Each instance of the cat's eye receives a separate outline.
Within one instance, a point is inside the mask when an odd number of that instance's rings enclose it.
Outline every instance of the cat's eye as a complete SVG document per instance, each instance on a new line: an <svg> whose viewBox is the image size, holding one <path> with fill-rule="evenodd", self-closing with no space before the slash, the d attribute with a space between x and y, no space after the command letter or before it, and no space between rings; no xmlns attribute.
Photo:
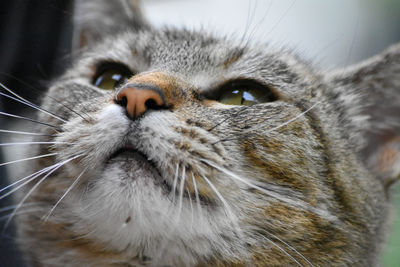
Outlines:
<svg viewBox="0 0 400 267"><path fill-rule="evenodd" d="M277 100L278 98L271 88L252 80L235 80L227 83L220 87L218 91L220 92L216 100L221 103L229 105L245 105L247 106L262 103L271 102Z"/></svg>
<svg viewBox="0 0 400 267"><path fill-rule="evenodd" d="M105 63L107 64L102 64L97 68L97 72L94 78L92 83L96 86L102 89L107 90L112 90L124 83L131 77L134 75L127 67L122 64L114 63Z"/></svg>

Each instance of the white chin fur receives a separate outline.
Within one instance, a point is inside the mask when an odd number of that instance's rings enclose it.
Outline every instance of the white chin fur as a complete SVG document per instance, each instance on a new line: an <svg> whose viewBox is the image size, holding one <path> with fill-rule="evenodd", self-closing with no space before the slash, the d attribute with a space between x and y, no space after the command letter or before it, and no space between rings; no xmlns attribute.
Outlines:
<svg viewBox="0 0 400 267"><path fill-rule="evenodd" d="M85 234L88 238L98 241L114 251L123 251L132 256L143 255L151 259L153 264L161 264L179 265L183 263L187 265L194 265L198 257L209 257L216 253L228 257L238 253L235 249L226 249L238 240L225 240L220 236L235 236L235 227L226 215L220 208L197 205L196 201L187 197L180 197L178 185L175 197L162 186L162 177L155 177L150 171L132 163L115 160L107 165L104 169L100 168L92 171L88 178L89 186L85 193L80 193L70 197L68 201L74 218L78 218L79 222L75 223L77 232ZM129 121L123 113L123 109L116 105L108 105L97 116L97 121L93 127L93 131L101 131L109 133L108 140L94 139L91 144L106 154L128 129ZM177 135L169 124L176 125L176 119L161 114L152 114L153 124L146 120L146 127L151 127L165 135ZM100 125L108 125L108 129L100 129ZM129 171L130 165L135 170Z"/></svg>
<svg viewBox="0 0 400 267"><path fill-rule="evenodd" d="M194 264L197 256L209 256L227 246L219 235L231 230L231 224L224 215L217 211L209 211L203 207L199 210L193 199L191 204L187 197L180 198L178 193L175 198L168 193L150 177L138 177L125 182L126 174L116 163L106 169L86 194L84 198L79 199L79 206L74 199L73 212L82 220L78 225L87 229L78 229L88 232L87 236L91 239L98 240L109 248L118 251L128 251L132 255L140 254L164 264L176 264L175 259L179 258L188 264ZM188 243L191 247L190 251L186 249Z"/></svg>

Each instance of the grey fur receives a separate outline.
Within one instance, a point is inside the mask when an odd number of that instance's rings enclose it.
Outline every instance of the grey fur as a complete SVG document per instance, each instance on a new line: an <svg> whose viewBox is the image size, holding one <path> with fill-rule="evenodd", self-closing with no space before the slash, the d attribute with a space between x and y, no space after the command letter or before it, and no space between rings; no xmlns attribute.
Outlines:
<svg viewBox="0 0 400 267"><path fill-rule="evenodd" d="M75 14L74 18L75 28L73 39L73 45L75 49L87 44L100 41L105 36L112 35L125 30L137 30L148 27L138 7L140 1L136 0L114 0L110 1L104 0L94 2L82 0L75 0Z"/></svg>
<svg viewBox="0 0 400 267"><path fill-rule="evenodd" d="M378 266L380 248L383 242L389 203L386 179L395 179L400 174L390 171L392 177L383 177L372 161L380 150L369 149L371 133L379 137L390 128L390 135L399 136L400 80L399 70L400 46L394 46L380 55L356 67L330 74L320 73L288 51L264 46L248 46L201 32L170 29L155 30L136 19L137 10L121 11L122 4L111 10L111 1L77 1L78 36L83 33L87 45L68 72L54 82L47 95L71 104L81 117L45 96L42 107L68 119L66 124L43 113L38 114L40 120L57 125L62 129L53 140L61 143L38 149L38 154L57 152L57 159L43 160L26 166L31 172L82 153L81 157L56 172L31 194L31 201L40 205L40 212L17 217L20 243L30 261L41 266L232 266L286 266L295 264L321 266ZM92 85L95 70L100 62L121 62L137 74L148 75L157 72L166 74L180 85L174 89L176 103L168 110L150 110L141 118L133 121L125 116L124 108L114 102L116 92L103 90ZM240 78L255 80L275 90L280 96L278 101L250 106L228 106L204 99L227 81ZM42 219L81 172L86 169L82 179L53 212L45 223ZM110 155L127 143L137 151L132 158L125 155L109 160ZM187 185L193 194L180 193L180 185ZM39 132L54 134L54 129L40 127ZM196 193L192 179L196 181L200 197ZM176 195L171 192L175 183ZM19 194L20 200L26 191Z"/></svg>

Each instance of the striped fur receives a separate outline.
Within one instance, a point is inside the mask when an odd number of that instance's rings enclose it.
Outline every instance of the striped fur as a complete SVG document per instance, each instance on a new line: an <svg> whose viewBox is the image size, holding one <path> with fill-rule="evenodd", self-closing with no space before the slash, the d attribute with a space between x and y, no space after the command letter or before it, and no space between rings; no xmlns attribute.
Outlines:
<svg viewBox="0 0 400 267"><path fill-rule="evenodd" d="M26 165L26 172L30 173L79 155L42 181L27 200L39 206L38 212L22 214L17 219L19 242L32 266L344 266L373 266L378 264L380 249L384 239L389 202L389 185L399 177L398 156L399 115L400 101L400 46L395 46L365 63L346 70L327 74L316 71L288 51L264 46L249 46L205 33L171 29L157 30L143 22L136 7L126 10L130 2L121 0L113 7L106 1L96 2L94 13L89 10L95 1L76 1L77 26L75 42L82 50L67 73L54 81L43 101L42 107L67 120L61 121L44 113L37 114L40 120L57 126L60 130L39 126L38 132L52 135L36 137L36 141L55 141L53 145L38 146L36 154L57 153L57 158L44 158ZM150 110L137 120L128 119L122 106L115 102L115 91L105 91L91 84L100 62L120 62L137 74L130 81L159 85L167 99L168 109ZM225 83L237 79L255 80L271 88L279 96L277 101L247 106L224 105L208 97ZM127 144L135 149L135 156L110 158L113 153ZM20 201L35 185L34 181L17 194ZM391 153L388 162L380 156L389 144ZM379 138L378 146L371 147L371 138ZM54 98L66 104L69 108L54 103Z"/></svg>

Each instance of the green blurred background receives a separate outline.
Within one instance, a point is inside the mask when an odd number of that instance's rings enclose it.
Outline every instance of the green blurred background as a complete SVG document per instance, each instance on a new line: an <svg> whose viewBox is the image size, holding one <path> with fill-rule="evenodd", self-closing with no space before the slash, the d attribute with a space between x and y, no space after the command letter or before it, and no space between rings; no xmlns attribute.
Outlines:
<svg viewBox="0 0 400 267"><path fill-rule="evenodd" d="M395 267L400 266L400 185L397 185L393 191L393 197L394 205L392 209L392 222L391 231L388 236L388 240L384 249L384 253L382 259L382 266L387 267Z"/></svg>

